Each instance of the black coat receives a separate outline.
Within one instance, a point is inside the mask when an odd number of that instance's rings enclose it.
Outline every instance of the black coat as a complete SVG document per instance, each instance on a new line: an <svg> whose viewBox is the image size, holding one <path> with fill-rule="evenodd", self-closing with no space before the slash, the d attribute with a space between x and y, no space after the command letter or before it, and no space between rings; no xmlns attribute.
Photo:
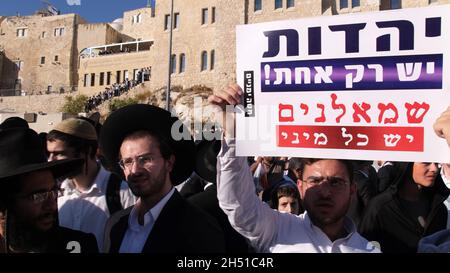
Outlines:
<svg viewBox="0 0 450 273"><path fill-rule="evenodd" d="M406 211L401 202L398 194L398 190L400 183L404 183L405 175L401 175L398 181L384 192L371 200L362 220L359 227L359 231L361 235L370 241L376 241L380 243L382 252L417 252L417 247L418 243L421 238L446 228L447 218L447 209L443 203L449 195L450 191L444 184L440 175L438 175L433 187L427 189L430 202L430 209L426 220L426 224L423 228L419 222ZM411 172L412 164L410 163L404 174Z"/></svg>
<svg viewBox="0 0 450 273"><path fill-rule="evenodd" d="M93 234L87 233L80 231L58 226L54 230L51 238L52 238L49 248L47 252L52 253L97 253L99 252L96 239Z"/></svg>
<svg viewBox="0 0 450 273"><path fill-rule="evenodd" d="M225 244L223 232L215 220L210 216L181 197L177 190L175 191L162 210L154 225L152 230L149 235L142 251L144 253L221 253L225 252ZM112 216L109 222L113 223L109 232L105 234L109 239L110 247L106 250L110 253L118 253L123 239L128 228L128 220L133 206L125 210L119 212Z"/></svg>
<svg viewBox="0 0 450 273"><path fill-rule="evenodd" d="M377 183L377 179L376 174L366 174L359 170L354 171L353 177L353 181L356 185L357 190L352 197L351 203L349 208L347 214L354 222L358 226L360 222L363 215L365 209L372 198L376 195L377 191L376 187Z"/></svg>
<svg viewBox="0 0 450 273"><path fill-rule="evenodd" d="M193 195L188 198L188 201L202 209L209 214L215 218L223 229L226 243L226 253L248 253L250 249L246 239L233 228L230 223L227 216L219 206L219 202L217 198L217 186L214 184L209 186L203 191Z"/></svg>

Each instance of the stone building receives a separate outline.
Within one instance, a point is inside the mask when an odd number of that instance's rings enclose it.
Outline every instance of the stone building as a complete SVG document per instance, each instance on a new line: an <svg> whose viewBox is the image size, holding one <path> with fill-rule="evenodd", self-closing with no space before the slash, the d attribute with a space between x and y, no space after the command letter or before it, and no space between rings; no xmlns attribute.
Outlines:
<svg viewBox="0 0 450 273"><path fill-rule="evenodd" d="M117 82L136 79L139 71L144 68L149 68L149 81L145 84L151 89L157 89L167 85L167 75L170 70L172 84L187 87L195 85L205 85L212 88L221 88L235 80L235 25L326 15L335 15L356 12L362 12L433 5L450 3L450 0L256 0L216 0L174 1L174 20L172 46L172 66L169 70L170 0L156 1L156 8L145 7L124 12L123 17L115 20L111 23L89 24L77 15L73 14L46 17L38 16L0 18L0 45L5 47L5 58L3 66L3 73L0 77L0 89L10 88L29 91L56 89L68 86L76 86L81 93L89 95L97 93Z"/></svg>
<svg viewBox="0 0 450 273"><path fill-rule="evenodd" d="M391 0L326 0L322 1L312 0L204 0L194 1L174 1L174 25L173 29L171 80L171 84L186 87L194 85L204 85L214 88L221 88L235 80L235 26L241 24L249 24L277 20L282 20L323 15L333 15L357 12L375 11L396 8L416 7L437 4L449 3L449 0ZM112 55L98 56L82 60L79 70L80 79L79 86L80 91L89 94L100 91L106 86L105 80L101 81L109 72L114 79L109 82L120 82L124 80L124 76L128 75L128 79L135 79L134 71L143 67L151 67L151 79L149 83L150 89L157 89L167 84L167 76L169 69L169 31L170 1L157 1L156 7L152 14L152 8L144 8L125 12L124 16L120 22L122 26L122 42L131 41L144 41L149 44L149 49L137 52L135 44L130 53L120 53ZM127 45L116 44L103 46L109 48Z"/></svg>
<svg viewBox="0 0 450 273"><path fill-rule="evenodd" d="M4 90L24 91L28 93L50 92L70 90L76 87L77 79L76 63L78 52L75 41L77 40L77 25L84 21L81 17L75 14L67 14L56 16L44 16L40 15L26 16L13 16L4 18L0 23L1 34L0 39L0 47L3 47L7 61L4 60L2 81L0 88Z"/></svg>

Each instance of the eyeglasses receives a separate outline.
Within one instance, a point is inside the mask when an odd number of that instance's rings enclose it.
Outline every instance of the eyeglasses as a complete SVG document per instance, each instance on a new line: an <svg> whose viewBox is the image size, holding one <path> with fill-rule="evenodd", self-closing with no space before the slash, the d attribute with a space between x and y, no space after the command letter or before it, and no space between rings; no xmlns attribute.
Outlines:
<svg viewBox="0 0 450 273"><path fill-rule="evenodd" d="M127 169L131 169L134 162L136 162L139 167L144 168L148 168L152 166L157 158L162 157L149 154L144 154L133 158L125 158L123 159L118 162L119 165L123 170Z"/></svg>
<svg viewBox="0 0 450 273"><path fill-rule="evenodd" d="M55 188L51 190L46 192L39 192L31 194L24 196L18 196L19 198L23 198L32 202L35 204L40 204L47 200L51 198L51 199L56 200L60 195L61 191L59 188Z"/></svg>
<svg viewBox="0 0 450 273"><path fill-rule="evenodd" d="M302 181L305 182L308 186L309 187L315 187L323 184L326 183L326 185L330 186L330 188L337 190L341 190L345 188L347 184L351 183L350 182L342 178L338 177L310 177L307 179Z"/></svg>

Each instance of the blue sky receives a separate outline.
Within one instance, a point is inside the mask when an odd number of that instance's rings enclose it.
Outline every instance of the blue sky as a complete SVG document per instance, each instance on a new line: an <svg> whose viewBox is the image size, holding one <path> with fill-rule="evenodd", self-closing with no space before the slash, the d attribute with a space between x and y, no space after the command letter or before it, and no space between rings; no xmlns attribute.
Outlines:
<svg viewBox="0 0 450 273"><path fill-rule="evenodd" d="M145 7L147 4L147 0L47 0L62 12L62 14L71 13L75 13L79 14L89 22L110 22L117 18L122 17L124 11ZM32 14L37 10L47 6L40 0L3 0L0 6L0 15L7 16L13 16L18 13L23 16Z"/></svg>

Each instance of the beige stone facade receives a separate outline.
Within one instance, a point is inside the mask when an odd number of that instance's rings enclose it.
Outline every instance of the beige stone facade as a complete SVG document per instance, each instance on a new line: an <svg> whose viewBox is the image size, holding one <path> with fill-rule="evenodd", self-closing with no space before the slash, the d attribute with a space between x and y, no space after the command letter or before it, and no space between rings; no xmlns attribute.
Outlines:
<svg viewBox="0 0 450 273"><path fill-rule="evenodd" d="M0 83L2 80L2 73L3 65L4 53L0 48Z"/></svg>
<svg viewBox="0 0 450 273"><path fill-rule="evenodd" d="M288 0L282 0L281 8L275 8L275 0L261 0L261 8L255 8L255 0L198 0L194 2L190 1L175 1L174 9L175 19L173 35L172 52L175 61L174 72L171 78L171 84L186 87L194 85L205 85L212 88L222 88L235 79L235 26L241 24L249 24L277 20L282 20L323 15L333 15L357 12L377 11L391 8L391 2L383 0L361 0L358 6L352 6L353 1L349 0L346 6L341 7L343 1L335 0L326 0L322 1L312 0L293 1L294 7L288 7ZM137 39L149 40L153 42L151 49L147 57L139 64L152 67L152 75L149 87L155 90L166 85L169 68L169 55L168 51L169 43L168 17L170 12L170 1L158 1L153 17L151 8L145 8L124 12L122 36L130 40ZM98 58L112 58L107 62L114 62L122 64L122 68L115 66L113 70L126 70L133 66L130 59L124 62L124 57L118 55L114 57L107 56ZM401 8L425 6L429 5L428 0L402 0ZM89 94L101 88L79 86L81 92ZM106 67L98 71L92 70L86 71L80 66L79 75L105 71ZM98 64L99 60L90 59L86 61L86 67L90 67L90 62ZM438 0L436 4L445 4L450 0ZM207 61L202 68L202 58Z"/></svg>
<svg viewBox="0 0 450 273"><path fill-rule="evenodd" d="M103 90L113 83L123 81L128 73L128 79L133 79L136 69L151 67L151 80L145 85L152 89L157 89L166 85L169 68L169 23L170 1L156 1L156 8L142 8L124 12L123 18L118 19L111 23L89 24L75 14L46 17L37 16L0 18L0 46L5 46L5 57L3 61L3 72L0 78L0 88L17 88L17 79L21 79L21 89L28 91L46 90L50 84L55 91L61 86L76 86L81 93L91 95ZM281 0L281 7L275 7L275 0L260 0L260 7L255 6L255 0L197 0L193 1L174 1L174 23L172 50L174 64L171 84L186 87L197 85L205 85L214 89L223 87L235 80L235 25L326 15L334 15L357 12L377 11L394 8L395 0L360 0L359 5L353 6L354 1L330 0ZM400 8L448 4L450 0L398 0ZM65 28L64 36L54 37L55 28ZM41 57L46 57L45 65L40 65ZM56 55L60 56L58 62L52 63ZM41 37L43 32L47 33L46 38ZM115 54L101 54L110 51Z"/></svg>
<svg viewBox="0 0 450 273"><path fill-rule="evenodd" d="M5 18L1 23L0 47L4 47L5 57L10 61L4 62L3 69L3 78L0 89L6 89L23 90L29 93L35 93L49 91L58 91L62 89L68 91L76 87L77 74L75 69L77 52L75 41L76 37L76 26L84 20L76 14L66 14L66 15L42 17L38 15L21 17L14 16Z"/></svg>

